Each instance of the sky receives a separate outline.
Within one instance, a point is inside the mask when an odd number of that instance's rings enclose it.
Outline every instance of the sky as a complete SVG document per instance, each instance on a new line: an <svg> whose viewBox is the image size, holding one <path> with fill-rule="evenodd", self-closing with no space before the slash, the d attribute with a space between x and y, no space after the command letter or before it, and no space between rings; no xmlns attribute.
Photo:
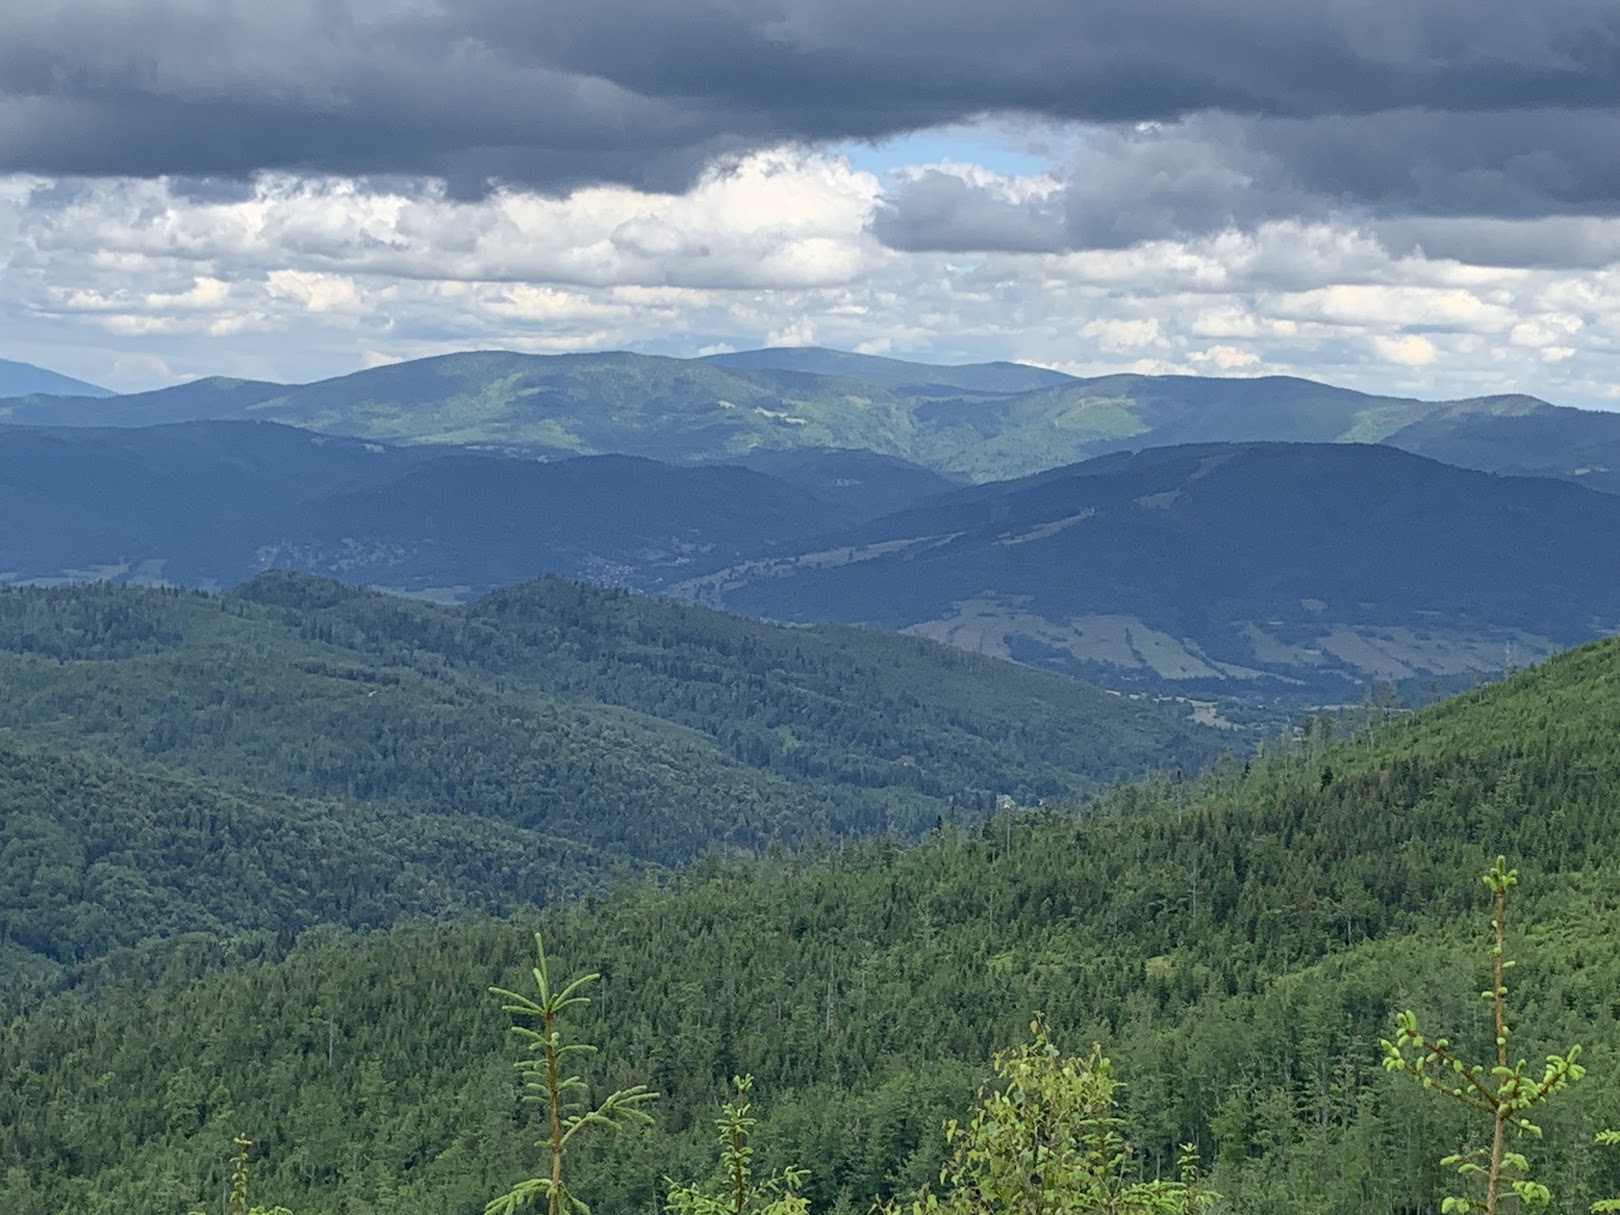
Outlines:
<svg viewBox="0 0 1620 1215"><path fill-rule="evenodd" d="M941 362L1013 359L1080 373L1296 374L1372 391L1441 398L1524 391L1560 403L1620 410L1620 5L1602 0L912 0L315 0L0 0L0 354L129 391L212 373L300 382L451 349L632 350L684 356L767 345L820 345Z"/></svg>

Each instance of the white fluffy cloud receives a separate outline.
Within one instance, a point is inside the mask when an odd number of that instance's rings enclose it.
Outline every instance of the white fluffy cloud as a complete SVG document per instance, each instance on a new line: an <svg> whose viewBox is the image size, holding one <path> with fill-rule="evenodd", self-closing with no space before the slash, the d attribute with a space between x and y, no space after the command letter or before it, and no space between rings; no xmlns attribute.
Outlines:
<svg viewBox="0 0 1620 1215"><path fill-rule="evenodd" d="M943 361L1009 357L1091 374L1127 369L1207 375L1297 374L1377 391L1449 396L1521 391L1569 404L1613 405L1610 367L1620 335L1620 240L1583 220L1496 221L1443 256L1435 244L1346 219L1269 217L1181 239L1153 237L1067 251L1010 248L1005 232L986 249L895 249L878 237L891 192L948 176L986 196L1037 208L1055 192L1052 178L961 163L894 167L888 183L833 153L781 147L715 167L683 194L594 185L557 198L512 188L466 201L430 184L264 175L243 187L206 188L161 180L0 178L0 353L129 389L207 373L303 380L451 349L502 347L542 352L619 347L677 354L754 345L813 343ZM1536 265L1464 254L1549 240L1547 225L1565 222L1595 253L1587 265Z"/></svg>

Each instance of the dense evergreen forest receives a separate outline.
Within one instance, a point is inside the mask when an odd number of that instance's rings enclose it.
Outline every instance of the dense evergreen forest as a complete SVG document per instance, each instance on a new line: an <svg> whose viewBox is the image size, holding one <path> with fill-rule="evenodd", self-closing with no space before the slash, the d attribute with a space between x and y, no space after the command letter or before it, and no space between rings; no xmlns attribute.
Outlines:
<svg viewBox="0 0 1620 1215"><path fill-rule="evenodd" d="M524 984L538 925L561 973L602 972L580 1030L603 1048L584 1068L593 1093L646 1083L660 1092L650 1128L578 1151L576 1186L600 1214L657 1210L667 1177L701 1177L713 1166L712 1122L738 1073L753 1074L759 1168L804 1165L812 1212L855 1212L937 1177L947 1151L941 1123L965 1115L997 1049L1022 1040L1037 1011L1066 1051L1102 1044L1124 1082L1121 1112L1147 1177L1171 1174L1183 1143L1196 1143L1227 1210L1262 1215L1436 1212L1455 1178L1438 1162L1467 1137L1467 1112L1383 1069L1380 1044L1407 1007L1476 1056L1491 1044L1486 867L1506 851L1523 874L1509 928L1515 1053L1534 1059L1579 1041L1589 1076L1546 1104L1544 1141L1519 1143L1565 1212L1620 1190L1620 1154L1593 1145L1596 1130L1620 1124L1620 640L1589 645L1495 685L1348 736L1325 716L1245 763L1230 758L1196 778L1164 774L1070 801L939 823L912 846L893 835L746 858L710 857L674 874L648 874L535 914L275 935L253 909L286 901L275 879L241 866L221 876L247 930L226 941L214 931L116 951L73 972L77 989L33 998L0 1039L0 1210L17 1215L184 1211L217 1198L236 1134L255 1138L254 1197L308 1215L402 1211L472 1215L532 1169L533 1114L519 1102L507 1016L486 989ZM418 671L362 622L414 607L290 581L260 587L237 608L279 646L290 631ZM448 687L473 668L532 679L519 642L478 666L475 622L422 613ZM480 606L473 621L518 611L527 596L580 596L578 589L544 583ZM164 653L167 624L149 639L75 640L133 658ZM187 609L227 619L233 609L184 599Z"/></svg>
<svg viewBox="0 0 1620 1215"><path fill-rule="evenodd" d="M617 873L680 863L713 849L743 852L891 830L906 835L986 811L1000 794L1024 800L1082 793L1162 763L1198 768L1225 742L1219 731L1188 722L1185 707L1141 702L922 641L849 628L788 629L548 578L451 611L296 575L270 574L221 597L123 587L0 590L0 1001L32 1000L110 951L185 932L293 934L318 922L369 928L405 917L477 910L500 914L602 886Z"/></svg>
<svg viewBox="0 0 1620 1215"><path fill-rule="evenodd" d="M519 739L565 752L573 745L644 768L637 750L687 747L702 759L652 755L649 761L690 769L690 789L725 784L722 766L781 782L861 792L855 813L868 812L887 795L984 805L998 792L1023 799L1092 790L1146 768L1202 767L1230 740L1188 721L1186 707L1135 700L913 638L845 627L783 628L671 602L546 578L498 592L462 609L445 609L278 571L221 596L104 587L0 590L0 656L8 689L2 724L19 736L53 744L83 745L122 759L152 759L297 794L468 799L447 750L487 755L510 797ZM548 771L558 803L573 803L588 790ZM438 746L431 774L409 766L422 748ZM649 791L627 784L610 793L645 800Z"/></svg>

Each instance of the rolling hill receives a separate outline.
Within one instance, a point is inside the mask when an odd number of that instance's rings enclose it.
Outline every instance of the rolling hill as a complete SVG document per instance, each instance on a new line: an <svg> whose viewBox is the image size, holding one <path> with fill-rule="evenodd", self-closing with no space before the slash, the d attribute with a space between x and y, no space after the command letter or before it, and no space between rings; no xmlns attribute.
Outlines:
<svg viewBox="0 0 1620 1215"><path fill-rule="evenodd" d="M545 356L476 351L381 367L310 385L287 387L229 383L220 391L203 382L142 396L126 403L28 398L0 405L0 418L20 425L145 425L166 421L254 418L383 442L437 443L515 449L538 455L629 453L667 460L722 459L763 447L821 446L864 449L899 455L890 433L903 424L905 397L879 388L877 400L861 395L871 387L859 381L789 372L742 371L696 361L617 353Z"/></svg>
<svg viewBox="0 0 1620 1215"><path fill-rule="evenodd" d="M688 571L834 529L856 515L799 486L735 466L675 467L636 457L594 456L544 463L470 455L435 459L392 483L313 500L262 526L253 553L260 567L294 568L458 600L547 571L609 585L654 588Z"/></svg>
<svg viewBox="0 0 1620 1215"><path fill-rule="evenodd" d="M497 351L457 354L387 366L300 387L211 379L147 394L105 400L33 397L0 402L0 421L27 425L136 426L169 422L252 418L381 442L475 446L535 455L632 454L669 462L730 461L761 451L840 447L899 458L951 477L979 481L1016 477L1119 450L1197 442L1383 442L1484 471L1554 476L1620 492L1620 414L1564 409L1522 395L1447 402L1381 397L1287 377L1240 379L1126 375L1079 379L1016 365L940 368L821 350L751 352L692 361L615 352L534 357Z"/></svg>
<svg viewBox="0 0 1620 1215"><path fill-rule="evenodd" d="M0 651L9 692L0 723L20 739L50 746L90 746L122 761L155 760L289 794L441 799L458 779L490 785L505 748L559 747L575 730L644 737L754 778L806 782L821 789L914 791L928 800L983 800L994 791L1044 797L1162 764L1195 769L1223 745L1218 732L1190 725L1185 709L1126 699L1074 681L970 655L924 640L847 627L784 628L684 605L545 577L455 608L443 608L278 570L223 595L113 587L0 589ZM585 774L554 762L551 775L522 794L601 828L635 810L587 811L591 805L648 800L592 788ZM853 793L846 806L882 817L884 795ZM691 766L666 759L648 771Z"/></svg>
<svg viewBox="0 0 1620 1215"><path fill-rule="evenodd" d="M0 428L0 582L110 581L228 587L271 567L303 570L455 603L544 572L679 596L755 616L792 622L845 621L905 631L1072 674L1203 696L1355 698L1366 680L1455 680L1534 660L1620 626L1620 568L1605 555L1617 551L1620 497L1545 478L1505 477L1459 469L1379 444L1207 444L1119 453L1019 480L966 487L894 457L834 449L756 450L739 465L668 465L638 457L596 456L544 461L423 445L396 447L255 421L142 428Z"/></svg>
<svg viewBox="0 0 1620 1215"><path fill-rule="evenodd" d="M255 423L201 423L138 429L105 429L0 427L0 576L8 580L114 578L191 582L236 581L255 572L256 522L280 515L302 501L396 479L433 456L425 449L398 450Z"/></svg>
<svg viewBox="0 0 1620 1215"><path fill-rule="evenodd" d="M246 410L256 403L286 393L288 386L267 382L242 380L225 377L207 377L197 380L147 392L110 396L32 394L0 400L0 423L44 427L147 427L199 421L247 420Z"/></svg>
<svg viewBox="0 0 1620 1215"><path fill-rule="evenodd" d="M674 467L635 457L582 457L549 463L427 446L393 447L256 422L204 422L140 428L0 427L0 581L107 579L205 586L230 585L269 567L294 568L458 600L547 571L645 589L800 538L851 525L952 486L952 482L896 459L839 451L781 452L761 461L783 475L724 465Z"/></svg>
<svg viewBox="0 0 1620 1215"><path fill-rule="evenodd" d="M1474 473L1373 444L1204 444L1117 454L1020 480L965 488L789 554L767 557L682 583L676 592L716 606L785 621L844 620L903 630L1057 669L1195 687L1265 688L1299 681L1323 690L1338 682L1493 672L1620 628L1620 499L1560 482Z"/></svg>
<svg viewBox="0 0 1620 1215"><path fill-rule="evenodd" d="M794 630L550 578L451 610L281 571L263 575L225 595L124 587L0 588L0 974L0 992L47 989L64 971L115 950L183 932L294 931L318 923L378 926L403 916L506 910L601 886L613 872L671 865L703 855L880 833L916 833L947 818L980 816L1003 794L1031 800L1097 790L1126 775L1166 766L1201 768L1229 739L1188 719L1186 707L1132 699L916 639L836 626Z"/></svg>
<svg viewBox="0 0 1620 1215"><path fill-rule="evenodd" d="M809 447L784 449L758 449L735 458L731 463L795 484L862 517L875 518L959 487L963 482L895 457L860 450Z"/></svg>
<svg viewBox="0 0 1620 1215"><path fill-rule="evenodd" d="M1605 492L1620 493L1620 414L1555 408L1532 398L1500 398L1492 409L1446 407L1400 428L1382 440L1390 445L1460 466L1516 475L1557 477Z"/></svg>

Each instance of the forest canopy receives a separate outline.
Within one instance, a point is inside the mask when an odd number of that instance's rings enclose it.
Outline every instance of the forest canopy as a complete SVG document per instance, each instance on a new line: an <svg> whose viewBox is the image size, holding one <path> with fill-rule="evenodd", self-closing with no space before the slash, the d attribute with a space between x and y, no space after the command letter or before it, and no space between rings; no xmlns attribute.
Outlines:
<svg viewBox="0 0 1620 1215"><path fill-rule="evenodd" d="M885 836L808 853L720 859L514 918L306 933L295 943L259 935L229 951L196 936L144 955L117 954L83 990L50 996L7 1028L0 1055L0 1206L19 1215L181 1209L218 1190L235 1134L257 1139L257 1192L304 1215L413 1210L475 1213L532 1165L533 1126L512 1076L506 1017L486 989L524 984L539 926L560 972L602 974L579 1031L602 1050L582 1071L594 1094L646 1083L659 1092L650 1129L580 1149L577 1181L599 1211L647 1210L662 1198L665 1177L703 1178L713 1166L712 1124L741 1074L753 1075L758 1168L808 1167L803 1193L815 1212L856 1212L937 1178L947 1159L943 1122L965 1116L996 1052L1024 1040L1036 1012L1068 1054L1099 1044L1121 1081L1118 1112L1149 1176L1171 1176L1190 1142L1233 1211L1436 1210L1455 1178L1439 1161L1468 1138L1468 1119L1384 1068L1380 1046L1405 1008L1445 1027L1472 1058L1489 1049L1488 957L1479 944L1490 901L1478 878L1509 842L1522 879L1507 942L1514 955L1515 1049L1532 1060L1581 1042L1587 1078L1545 1110L1544 1140L1524 1148L1565 1211L1620 1191L1620 1155L1595 1145L1595 1133L1620 1121L1620 874L1617 870L1620 642L1600 642L1456 699L1346 738L1315 722L1306 737L1192 779L1162 775L1064 805L1004 811L984 823L942 823L913 846Z"/></svg>

